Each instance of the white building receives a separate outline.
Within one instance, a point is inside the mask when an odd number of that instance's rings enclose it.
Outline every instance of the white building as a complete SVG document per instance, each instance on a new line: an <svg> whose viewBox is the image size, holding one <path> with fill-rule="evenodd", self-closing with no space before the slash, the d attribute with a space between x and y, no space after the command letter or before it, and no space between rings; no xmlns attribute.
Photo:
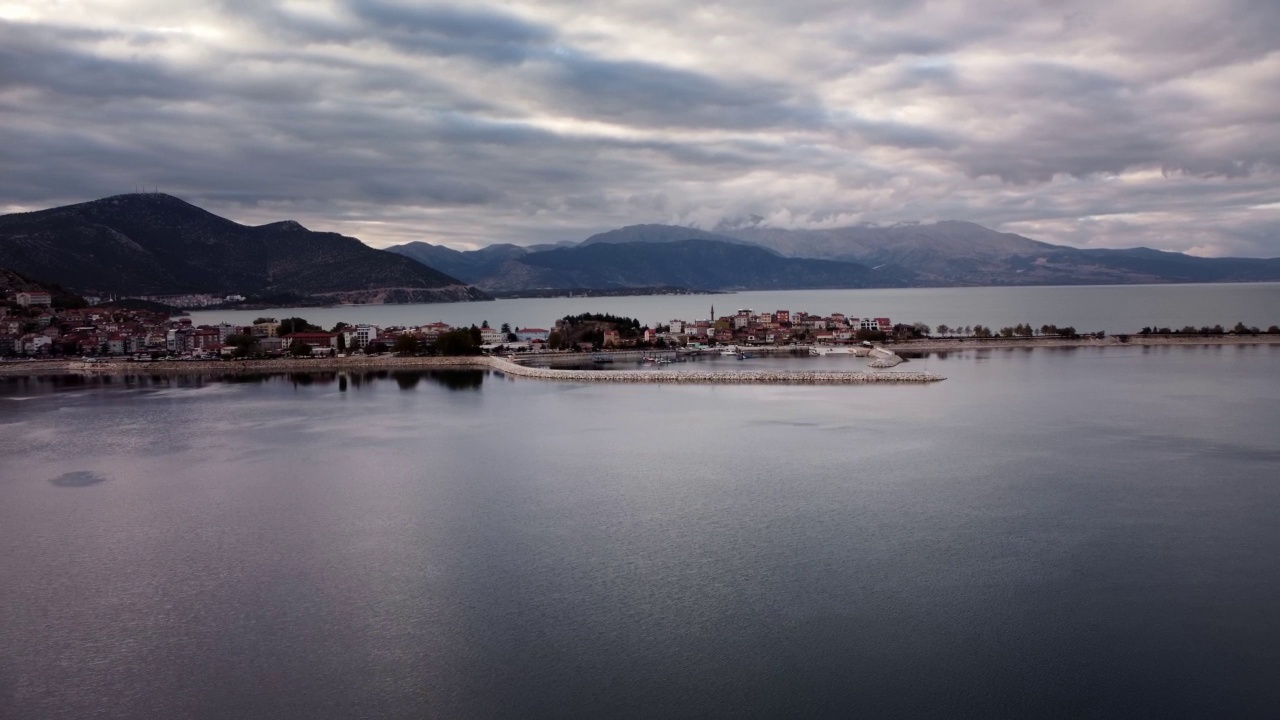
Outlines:
<svg viewBox="0 0 1280 720"><path fill-rule="evenodd" d="M20 305L25 307L34 306L51 306L51 297L48 292L34 291L32 292L20 292L16 294L16 302Z"/></svg>
<svg viewBox="0 0 1280 720"><path fill-rule="evenodd" d="M378 337L380 330L378 326L366 324L361 324L356 326L355 331L355 336L359 346L363 347L367 345Z"/></svg>

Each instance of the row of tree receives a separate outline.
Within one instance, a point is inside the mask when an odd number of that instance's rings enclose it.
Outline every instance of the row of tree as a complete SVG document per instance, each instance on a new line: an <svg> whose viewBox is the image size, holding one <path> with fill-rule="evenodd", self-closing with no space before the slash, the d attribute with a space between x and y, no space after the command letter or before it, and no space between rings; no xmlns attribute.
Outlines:
<svg viewBox="0 0 1280 720"><path fill-rule="evenodd" d="M1077 330L1071 326L1061 327L1050 324L1042 325L1039 329L1034 328L1028 323L1020 323L1014 326L1008 326L998 329L982 325L963 326L951 327L945 324L938 324L937 333L941 335L982 338L1005 337L1003 338L1041 336L1074 338L1079 336ZM1102 336L1106 334L1098 332L1093 335Z"/></svg>
<svg viewBox="0 0 1280 720"><path fill-rule="evenodd" d="M1188 325L1180 329L1171 329L1167 327L1145 327L1138 333L1142 335L1225 335L1228 331L1221 325L1196 327ZM1258 326L1247 326L1242 322L1238 322L1229 332L1233 334L1241 335L1248 334L1255 335L1264 333ZM1265 330L1265 334L1280 334L1280 326L1272 325Z"/></svg>

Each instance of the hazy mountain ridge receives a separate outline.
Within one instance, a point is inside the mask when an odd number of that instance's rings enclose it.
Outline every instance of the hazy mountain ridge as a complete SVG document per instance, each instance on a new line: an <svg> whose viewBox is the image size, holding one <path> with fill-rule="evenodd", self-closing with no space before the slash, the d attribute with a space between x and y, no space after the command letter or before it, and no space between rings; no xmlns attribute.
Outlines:
<svg viewBox="0 0 1280 720"><path fill-rule="evenodd" d="M0 265L83 291L120 294L235 293L251 296L292 295L329 302L410 302L485 299L485 294L448 275L400 255L371 248L354 238L328 232L313 232L290 220L255 227L240 225L171 196L160 194L131 194L41 211L0 216Z"/></svg>
<svg viewBox="0 0 1280 720"><path fill-rule="evenodd" d="M717 228L717 232L660 224L633 225L593 235L580 243L531 246L500 244L465 252L418 241L378 251L349 236L309 230L291 220L250 227L220 217L166 194L133 194L29 213L0 216L0 266L81 292L156 295L200 292L325 302L423 302L486 299L479 287L502 292L580 288L613 289L655 287L719 290L988 285L1104 284L1280 280L1280 259L1203 258L1142 248L1122 250L1080 249L1050 244L960 221L791 231L758 226Z"/></svg>
<svg viewBox="0 0 1280 720"><path fill-rule="evenodd" d="M869 225L817 230L792 230L762 227L757 222L741 227L717 227L716 232L659 224L634 225L593 235L575 246L550 249L499 245L467 253L419 242L388 249L435 265L481 287L506 292L526 289L668 285L700 289L896 286L1111 284L1280 280L1280 259L1203 258L1142 248L1124 250L1082 249L1054 245L960 220L931 223L907 223L884 227ZM782 271L773 260L753 254L754 261L772 266L762 274L740 261L747 248L761 248L774 258L845 264L840 270L815 263L804 266L811 276ZM718 245L716 260L707 246L699 259L663 247L693 240ZM626 267L619 267L621 255L589 249L626 246ZM705 264L713 262L720 265L711 276ZM878 275L864 275L869 269L878 269Z"/></svg>
<svg viewBox="0 0 1280 720"><path fill-rule="evenodd" d="M918 282L925 285L1106 284L1280 280L1280 261L1273 259L1230 258L1214 259L1140 248L1115 250L1074 248L1049 244L1011 233L1001 233L967 221L944 221L930 224L905 224L886 227L862 226L824 230L785 230L759 227L723 231L737 238L769 247L788 256L839 259L869 264L893 263L918 273Z"/></svg>
<svg viewBox="0 0 1280 720"><path fill-rule="evenodd" d="M388 251L408 257L469 283L475 283L498 273L506 262L525 256L536 251L530 248L507 244L496 244L473 251L459 251L446 247L423 242L413 242L387 248Z"/></svg>
<svg viewBox="0 0 1280 720"><path fill-rule="evenodd" d="M509 285L532 281L543 287L630 287L669 286L703 290L749 290L905 286L910 279L897 271L881 273L855 263L781 257L765 249L704 239L688 239L658 243L633 242L621 243L604 242L530 254L513 262L535 270L523 276L515 275L508 266L501 280ZM490 280L484 286L496 289L517 289L512 287L499 287Z"/></svg>
<svg viewBox="0 0 1280 720"><path fill-rule="evenodd" d="M762 246L758 243L740 239L724 234L686 227L657 224L638 224L624 227L592 235L577 245L584 246L599 244L659 243L674 242L694 239L715 241L736 244L746 244Z"/></svg>
<svg viewBox="0 0 1280 720"><path fill-rule="evenodd" d="M676 239L683 229L664 226L647 226L661 229L662 238L624 242L630 233L619 234L587 244L536 251L509 245L463 252L419 242L388 248L392 252L431 262L490 292L578 288L675 287L696 290L790 289L901 286L909 284L915 275L895 267L877 272L859 263L783 257L771 250L738 241L725 241L701 238Z"/></svg>

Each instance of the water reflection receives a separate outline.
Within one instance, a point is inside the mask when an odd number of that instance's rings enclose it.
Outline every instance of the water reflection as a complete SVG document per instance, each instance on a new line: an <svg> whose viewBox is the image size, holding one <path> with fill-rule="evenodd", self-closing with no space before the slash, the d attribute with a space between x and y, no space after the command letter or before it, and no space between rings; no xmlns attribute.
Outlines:
<svg viewBox="0 0 1280 720"><path fill-rule="evenodd" d="M106 481L106 477L98 473L90 471L76 471L69 472L54 478L49 481L52 484L59 487L86 487L99 484Z"/></svg>
<svg viewBox="0 0 1280 720"><path fill-rule="evenodd" d="M319 372L241 373L190 375L139 374L133 375L85 375L71 374L7 377L0 378L0 397L15 399L53 393L96 388L151 391L180 389L199 389L219 384L236 385L259 385L273 383L287 383L296 388L321 387L336 385L339 392L356 391L373 387L380 383L393 382L402 391L416 391L424 381L451 390L475 390L481 388L488 370L370 370L355 372Z"/></svg>

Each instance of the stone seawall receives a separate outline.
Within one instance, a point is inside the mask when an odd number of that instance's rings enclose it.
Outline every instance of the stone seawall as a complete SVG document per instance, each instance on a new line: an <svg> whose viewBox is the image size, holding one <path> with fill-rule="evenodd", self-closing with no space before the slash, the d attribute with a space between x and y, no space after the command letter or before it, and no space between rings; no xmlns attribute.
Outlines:
<svg viewBox="0 0 1280 720"><path fill-rule="evenodd" d="M942 376L921 372L824 372L756 371L731 372L723 371L625 371L603 370L571 370L528 367L497 358L489 358L491 368L513 376L557 381L668 384L821 384L826 385L888 383L928 383L943 380Z"/></svg>
<svg viewBox="0 0 1280 720"><path fill-rule="evenodd" d="M88 375L212 375L311 372L319 373L410 370L491 369L510 376L542 380L581 382L692 384L817 384L926 383L940 381L943 377L929 373L915 372L674 371L571 370L525 366L498 357L357 357L307 360L264 360L213 362L161 362L139 363L124 361L88 364L81 361L56 361L0 364L0 375L31 376L67 374Z"/></svg>

